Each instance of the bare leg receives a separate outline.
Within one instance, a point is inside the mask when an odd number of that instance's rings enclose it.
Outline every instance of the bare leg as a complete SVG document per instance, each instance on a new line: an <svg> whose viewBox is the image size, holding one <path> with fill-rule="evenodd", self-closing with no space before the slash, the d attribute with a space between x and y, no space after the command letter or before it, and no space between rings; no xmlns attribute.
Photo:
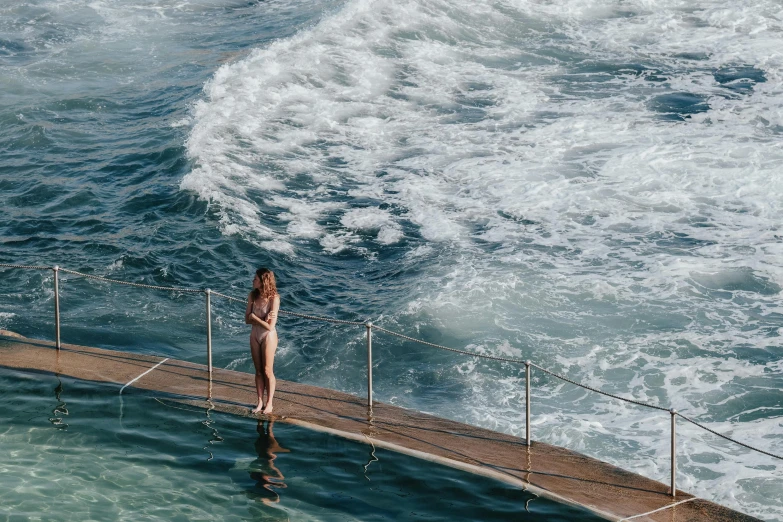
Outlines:
<svg viewBox="0 0 783 522"><path fill-rule="evenodd" d="M263 353L263 375L267 392L267 402L262 414L270 414L273 410L273 398L276 386L276 379L273 372L273 367L274 357L278 343L277 333L274 331L270 331L265 340L262 347Z"/></svg>
<svg viewBox="0 0 783 522"><path fill-rule="evenodd" d="M250 342L251 350L251 354L255 369L255 382L258 398L256 407L252 411L252 413L259 413L263 408L263 398L265 386L265 382L263 372L262 349L258 341L255 337L251 336Z"/></svg>

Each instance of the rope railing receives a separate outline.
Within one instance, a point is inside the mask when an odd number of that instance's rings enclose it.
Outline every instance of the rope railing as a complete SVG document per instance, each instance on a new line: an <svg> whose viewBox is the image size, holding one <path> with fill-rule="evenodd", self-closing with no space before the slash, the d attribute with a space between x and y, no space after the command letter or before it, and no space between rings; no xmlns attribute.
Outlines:
<svg viewBox="0 0 783 522"><path fill-rule="evenodd" d="M58 268L61 272L86 278L103 282L111 283L141 288L166 291L188 293L203 293L206 291L202 289L197 289L177 287L171 287L130 282L107 278L63 268Z"/></svg>
<svg viewBox="0 0 783 522"><path fill-rule="evenodd" d="M615 399L636 405L657 410L671 413L671 409L624 397L609 393L573 380L531 362L518 359L494 356L456 349L418 339L374 325L373 329L410 341L416 342L420 344L440 349L475 357L497 361L521 364L528 364L547 374L563 381L593 392ZM765 451L743 443L714 431L694 421L678 412L676 414L691 423L711 433L749 449L753 450L778 459L783 459L783 457Z"/></svg>
<svg viewBox="0 0 783 522"><path fill-rule="evenodd" d="M489 360L524 365L526 377L526 444L531 445L530 427L531 401L531 366L555 378L601 395L636 405L670 413L671 421L671 495L676 496L675 474L676 466L675 446L676 442L675 417L678 416L690 423L710 433L748 449L783 461L783 456L774 454L741 442L713 430L672 409L667 408L605 392L566 377L534 363L515 358L496 356L457 349L422 340L375 325L370 322L350 321L280 310L279 314L305 319L344 325L366 327L368 362L368 407L372 410L372 330L374 329L389 335L437 349ZM213 295L234 302L245 303L245 300L210 290L163 286L129 282L80 272L64 268L43 266L11 264L0 263L0 268L43 270L54 270L55 298L56 348L60 350L59 292L58 271L98 281L141 288L186 293L206 293L208 368L210 381L212 377L211 320L211 303L209 298Z"/></svg>
<svg viewBox="0 0 783 522"><path fill-rule="evenodd" d="M226 299L230 301L238 302L242 303L245 302L241 299L240 299L226 295L223 294L212 290L212 294L219 297Z"/></svg>
<svg viewBox="0 0 783 522"><path fill-rule="evenodd" d="M44 270L52 270L54 267L44 266L26 265L8 264L0 263L0 267L11 268L23 269Z"/></svg>
<svg viewBox="0 0 783 522"><path fill-rule="evenodd" d="M741 442L711 429L689 418L681 413L678 412L675 414L694 425L719 437L739 445L746 448L783 461L783 456L777 455L760 449Z"/></svg>
<svg viewBox="0 0 783 522"><path fill-rule="evenodd" d="M364 326L367 324L364 322L350 321L345 320L341 320L311 315L291 312L283 310L280 310L279 313L285 315L301 318L331 323L336 324L340 324L358 326Z"/></svg>
<svg viewBox="0 0 783 522"><path fill-rule="evenodd" d="M530 365L556 378L577 386L600 394L609 397L633 404L640 406L663 411L669 411L671 409L639 401L608 393L603 391L575 381L551 371L531 362Z"/></svg>
<svg viewBox="0 0 783 522"><path fill-rule="evenodd" d="M518 359L481 354L474 352L452 348L418 339L374 325L373 326L374 329L381 331L390 335L427 346L460 354L492 360L520 364L525 364L525 361Z"/></svg>

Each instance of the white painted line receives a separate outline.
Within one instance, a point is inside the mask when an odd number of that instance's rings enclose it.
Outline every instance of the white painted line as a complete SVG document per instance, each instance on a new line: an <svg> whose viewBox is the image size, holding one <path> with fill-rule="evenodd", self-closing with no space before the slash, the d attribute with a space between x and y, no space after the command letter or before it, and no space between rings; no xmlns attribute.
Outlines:
<svg viewBox="0 0 783 522"><path fill-rule="evenodd" d="M169 360L169 358L165 358L167 359L164 359L154 366L141 374L124 385L121 389L119 393L121 395L124 389L138 380L142 377L146 375L168 360Z"/></svg>
<svg viewBox="0 0 783 522"><path fill-rule="evenodd" d="M655 513L661 511L671 508L678 505L698 499L697 497L694 497L672 504L644 513L637 515L621 519L621 520L617 522L623 522Z"/></svg>

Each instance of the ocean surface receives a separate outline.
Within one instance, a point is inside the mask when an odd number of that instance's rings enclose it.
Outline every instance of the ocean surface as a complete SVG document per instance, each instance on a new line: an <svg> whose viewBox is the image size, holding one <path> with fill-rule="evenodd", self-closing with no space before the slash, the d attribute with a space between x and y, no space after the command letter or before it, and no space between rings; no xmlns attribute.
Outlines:
<svg viewBox="0 0 783 522"><path fill-rule="evenodd" d="M259 265L275 270L284 310L373 323L432 342L479 353L527 359L589 385L679 411L718 431L780 456L783 449L783 6L772 0L630 0L621 2L488 0L269 0L24 0L0 4L0 263L58 265L87 273L148 284L208 288L243 299ZM524 368L437 350L378 333L374 339L376 399L516 435L524 432ZM142 290L61 275L63 341L205 362L204 295ZM581 390L533 372L533 437L590 455L664 482L669 480L669 416ZM685 423L679 423L678 488L767 520L783 521L783 462L735 445ZM278 378L365 394L364 328L283 318L279 326ZM52 272L0 270L0 326L36 338L52 339ZM241 306L213 298L215 365L252 372Z"/></svg>

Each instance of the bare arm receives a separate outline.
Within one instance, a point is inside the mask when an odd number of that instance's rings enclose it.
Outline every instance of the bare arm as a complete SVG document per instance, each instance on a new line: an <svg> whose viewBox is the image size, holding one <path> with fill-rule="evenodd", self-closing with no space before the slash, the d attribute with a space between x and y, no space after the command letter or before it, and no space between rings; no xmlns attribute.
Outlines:
<svg viewBox="0 0 783 522"><path fill-rule="evenodd" d="M268 330L273 330L275 327L277 319L277 315L279 308L279 296L275 296L273 299L272 308L267 317L267 322L252 313L252 306L253 304L252 297L249 297L248 304L246 311L246 324L257 325Z"/></svg>
<svg viewBox="0 0 783 522"><path fill-rule="evenodd" d="M276 325L280 303L280 296L276 294L273 298L272 307L268 315L268 322L270 326L270 329L274 329Z"/></svg>
<svg viewBox="0 0 783 522"><path fill-rule="evenodd" d="M253 317L252 310L253 303L252 294L248 295L248 300L245 313L245 323L248 324L256 324L252 321L251 317Z"/></svg>

